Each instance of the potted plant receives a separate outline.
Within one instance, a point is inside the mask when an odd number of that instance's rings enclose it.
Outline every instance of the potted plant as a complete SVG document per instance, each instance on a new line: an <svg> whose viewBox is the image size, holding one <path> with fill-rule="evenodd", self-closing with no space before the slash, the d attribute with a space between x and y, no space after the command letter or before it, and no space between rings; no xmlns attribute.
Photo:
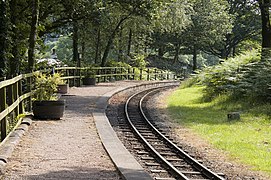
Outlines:
<svg viewBox="0 0 271 180"><path fill-rule="evenodd" d="M84 85L95 85L96 83L95 70L91 69L86 69L84 75L83 80L82 78L83 84Z"/></svg>
<svg viewBox="0 0 271 180"><path fill-rule="evenodd" d="M69 88L69 84L67 84L62 80L60 75L59 73L55 73L54 76L55 79L57 84L57 93L64 94L68 93Z"/></svg>
<svg viewBox="0 0 271 180"><path fill-rule="evenodd" d="M65 108L65 100L59 98L56 93L57 89L57 86L60 81L60 77L59 74L47 75L43 73L38 72L34 74L35 79L34 83L35 89L32 96L33 98L33 113L35 118L40 119L60 119L63 115Z"/></svg>

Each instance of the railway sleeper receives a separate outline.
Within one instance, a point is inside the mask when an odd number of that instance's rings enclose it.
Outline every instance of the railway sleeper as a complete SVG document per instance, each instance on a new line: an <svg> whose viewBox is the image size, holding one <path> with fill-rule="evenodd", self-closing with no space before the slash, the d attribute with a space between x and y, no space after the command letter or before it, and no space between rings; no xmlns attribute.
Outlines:
<svg viewBox="0 0 271 180"><path fill-rule="evenodd" d="M137 154L141 155L148 154L150 153L146 151L137 151Z"/></svg>
<svg viewBox="0 0 271 180"><path fill-rule="evenodd" d="M145 162L145 165L150 166L160 166L160 164L159 163L155 163Z"/></svg>
<svg viewBox="0 0 271 180"><path fill-rule="evenodd" d="M148 129L140 130L139 128L140 133L143 134L152 134L152 131Z"/></svg>
<svg viewBox="0 0 271 180"><path fill-rule="evenodd" d="M165 170L153 169L149 171L151 171L151 173L167 173L169 172Z"/></svg>
<svg viewBox="0 0 271 180"><path fill-rule="evenodd" d="M140 133L144 136L153 136L154 134L150 131L140 131Z"/></svg>
<svg viewBox="0 0 271 180"><path fill-rule="evenodd" d="M148 156L144 156L140 158L143 160L156 160L152 157Z"/></svg>
<svg viewBox="0 0 271 180"><path fill-rule="evenodd" d="M144 136L144 138L148 140L151 139L157 139L159 138L153 135L150 136Z"/></svg>
<svg viewBox="0 0 271 180"><path fill-rule="evenodd" d="M146 149L142 146L136 146L134 147L133 148L133 149L138 150L142 150Z"/></svg>
<svg viewBox="0 0 271 180"><path fill-rule="evenodd" d="M174 178L168 178L158 177L153 178L156 180L177 180Z"/></svg>
<svg viewBox="0 0 271 180"><path fill-rule="evenodd" d="M136 141L139 140L134 137L127 137L125 138L129 141Z"/></svg>
<svg viewBox="0 0 271 180"><path fill-rule="evenodd" d="M146 130L144 131L150 131L149 128L148 128L144 126L145 127L137 127L137 130L142 131Z"/></svg>
<svg viewBox="0 0 271 180"><path fill-rule="evenodd" d="M176 156L176 154L175 153L167 152L161 152L160 154L164 156Z"/></svg>
<svg viewBox="0 0 271 180"><path fill-rule="evenodd" d="M162 147L158 147L156 148L155 149L155 150L160 151L169 151L169 148Z"/></svg>

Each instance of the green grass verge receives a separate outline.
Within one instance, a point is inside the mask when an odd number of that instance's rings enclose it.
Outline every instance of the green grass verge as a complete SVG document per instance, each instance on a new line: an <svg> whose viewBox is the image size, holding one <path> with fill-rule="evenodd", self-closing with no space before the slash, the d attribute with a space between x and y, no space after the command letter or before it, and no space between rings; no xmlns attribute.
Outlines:
<svg viewBox="0 0 271 180"><path fill-rule="evenodd" d="M255 104L244 101L234 102L228 99L227 96L221 96L211 102L203 102L203 91L204 87L191 87L183 89L179 89L170 96L167 101L169 111L173 118L179 123L189 128L206 139L217 148L229 152L230 155L242 163L252 166L254 170L266 172L267 174L271 175L271 118L268 113L271 113L271 105L268 104L264 105ZM241 120L227 121L227 113L232 111L237 111L241 112Z"/></svg>

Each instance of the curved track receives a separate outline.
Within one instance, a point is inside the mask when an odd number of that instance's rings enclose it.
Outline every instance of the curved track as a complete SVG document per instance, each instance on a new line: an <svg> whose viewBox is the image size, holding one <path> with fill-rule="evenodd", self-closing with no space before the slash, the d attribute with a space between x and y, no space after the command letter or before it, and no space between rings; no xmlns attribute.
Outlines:
<svg viewBox="0 0 271 180"><path fill-rule="evenodd" d="M144 112L144 106L146 97L165 88L173 87L171 86L168 86L145 90L130 96L126 102L125 107L125 115L129 125L133 132L136 138L142 143L139 148L134 145L134 149L140 149L145 148L145 150L138 151L138 154L141 154L141 160L146 161L145 165L149 166L151 173L155 174L154 177L156 179L198 179L213 179L220 180L224 179L224 178L213 172L196 160L183 150L179 147L167 137L166 133L162 132L151 123L155 120L150 120Z"/></svg>

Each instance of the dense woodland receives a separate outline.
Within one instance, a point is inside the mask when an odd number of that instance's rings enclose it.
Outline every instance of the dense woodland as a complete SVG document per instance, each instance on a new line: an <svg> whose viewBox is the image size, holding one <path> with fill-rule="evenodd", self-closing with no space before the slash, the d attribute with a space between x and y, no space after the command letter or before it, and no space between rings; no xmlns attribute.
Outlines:
<svg viewBox="0 0 271 180"><path fill-rule="evenodd" d="M101 66L107 66L110 61L122 62L137 66L143 65L146 58L153 56L169 59L171 65L179 61L195 70L199 67L200 56L207 56L205 66L215 64L246 51L254 49L262 50L264 59L269 56L268 50L271 46L271 30L269 16L270 0L105 0L4 0L0 0L0 77L13 77L18 74L32 71L36 68L36 59L48 57L53 47L57 49L59 59L65 61L67 65L80 66L92 65ZM185 57L192 57L189 62ZM217 57L216 61L208 62Z"/></svg>

